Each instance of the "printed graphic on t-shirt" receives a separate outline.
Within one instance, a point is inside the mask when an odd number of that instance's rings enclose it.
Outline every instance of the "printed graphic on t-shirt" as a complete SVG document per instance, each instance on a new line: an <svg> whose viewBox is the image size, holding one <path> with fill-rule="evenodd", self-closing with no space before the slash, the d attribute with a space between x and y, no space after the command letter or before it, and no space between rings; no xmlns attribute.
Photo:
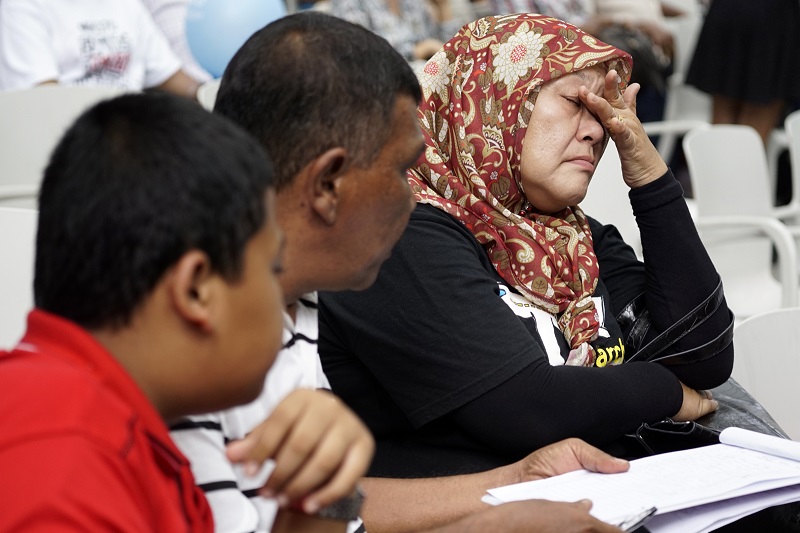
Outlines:
<svg viewBox="0 0 800 533"><path fill-rule="evenodd" d="M120 30L115 21L111 20L95 20L80 23L79 34L81 55L84 65L85 73L83 77L76 82L79 84L113 86L125 87L127 70L131 57L131 46L129 34Z"/></svg>
<svg viewBox="0 0 800 533"><path fill-rule="evenodd" d="M501 298L515 314L523 319L532 319L551 365L555 366L564 365L565 359L562 354L563 350L559 343L559 337L563 339L563 335L558 327L554 316L536 307L529 301L519 294L510 290L502 284L498 283L498 293Z"/></svg>
<svg viewBox="0 0 800 533"><path fill-rule="evenodd" d="M532 320L535 325L535 330L552 366L562 366L569 354L569 347L561 331L558 327L556 317L549 313L536 307L529 301L503 284L498 282L498 294L514 313L525 321ZM595 366L602 367L622 363L625 352L625 348L621 338L617 335L611 335L606 318L607 313L604 298L596 295L593 299L600 327L598 331L597 339L591 343L595 350Z"/></svg>

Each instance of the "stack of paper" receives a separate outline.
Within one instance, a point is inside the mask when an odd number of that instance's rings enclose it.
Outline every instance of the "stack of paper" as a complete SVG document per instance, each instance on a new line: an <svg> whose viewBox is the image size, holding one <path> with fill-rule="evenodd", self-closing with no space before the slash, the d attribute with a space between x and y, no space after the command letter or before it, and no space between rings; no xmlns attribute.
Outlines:
<svg viewBox="0 0 800 533"><path fill-rule="evenodd" d="M800 443L737 428L728 428L720 436L721 444L649 457L632 461L629 471L621 474L599 474L581 470L546 479L491 489L483 500L495 504L528 499L542 499L567 502L589 499L593 502L592 514L607 523L616 524L644 509L655 506L658 513L646 526L654 533L678 532L685 533L709 531L770 506L800 500Z"/></svg>

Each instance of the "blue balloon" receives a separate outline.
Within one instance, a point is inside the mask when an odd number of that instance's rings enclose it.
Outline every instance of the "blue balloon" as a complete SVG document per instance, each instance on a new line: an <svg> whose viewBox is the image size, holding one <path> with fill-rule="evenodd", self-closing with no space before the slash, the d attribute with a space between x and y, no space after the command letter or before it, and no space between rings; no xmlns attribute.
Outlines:
<svg viewBox="0 0 800 533"><path fill-rule="evenodd" d="M216 78L221 77L228 63L235 53L253 33L267 24L285 15L287 10L282 0L191 0L187 8L186 23L186 38L192 54L198 63Z"/></svg>

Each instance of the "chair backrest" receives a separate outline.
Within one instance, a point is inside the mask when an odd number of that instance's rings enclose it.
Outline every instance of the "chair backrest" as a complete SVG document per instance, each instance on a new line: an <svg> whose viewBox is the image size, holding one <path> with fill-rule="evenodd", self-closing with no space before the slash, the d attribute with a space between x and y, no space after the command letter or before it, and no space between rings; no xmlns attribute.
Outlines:
<svg viewBox="0 0 800 533"><path fill-rule="evenodd" d="M202 106L209 111L212 111L214 106L221 79L212 79L201 84L197 91L197 99Z"/></svg>
<svg viewBox="0 0 800 533"><path fill-rule="evenodd" d="M37 219L37 211L30 209L6 208L0 206L0 296L0 348L9 348L16 344L24 332L27 313L33 306L33 281Z"/></svg>
<svg viewBox="0 0 800 533"><path fill-rule="evenodd" d="M703 241L723 280L729 304L739 319L784 306L798 305L796 246L788 229L772 216L771 187L764 148L760 136L751 127L738 125L714 125L691 131L684 137L683 143L697 210L697 223ZM778 246L781 271L781 282L773 276L772 245ZM709 227L708 220L727 222Z"/></svg>
<svg viewBox="0 0 800 533"><path fill-rule="evenodd" d="M800 440L800 416L797 412L797 407L800 403L800 389L797 385L797 377L800 373L800 308L787 308L755 315L738 324L734 330L735 364L733 374L736 380L750 392L770 413L793 440Z"/></svg>
<svg viewBox="0 0 800 533"><path fill-rule="evenodd" d="M787 145L790 157L791 171L792 195L790 202L784 209L796 216L800 215L800 109L789 114L784 121L784 128L787 138Z"/></svg>
<svg viewBox="0 0 800 533"><path fill-rule="evenodd" d="M0 185L33 185L38 186L51 152L69 125L87 108L99 101L121 94L121 89L94 87L69 87L54 85L47 85L23 90L0 92L0 181Z"/></svg>
<svg viewBox="0 0 800 533"><path fill-rule="evenodd" d="M683 144L699 216L736 214L770 216L773 208L769 172L763 142L755 129L743 125L714 125L707 128L692 130L685 136Z"/></svg>
<svg viewBox="0 0 800 533"><path fill-rule="evenodd" d="M586 214L604 224L612 224L617 228L625 241L631 246L640 258L642 254L642 248L638 225L633 214L628 194L630 189L625 183L622 177L621 163L618 152L614 143L610 141L593 175L587 195L580 205Z"/></svg>

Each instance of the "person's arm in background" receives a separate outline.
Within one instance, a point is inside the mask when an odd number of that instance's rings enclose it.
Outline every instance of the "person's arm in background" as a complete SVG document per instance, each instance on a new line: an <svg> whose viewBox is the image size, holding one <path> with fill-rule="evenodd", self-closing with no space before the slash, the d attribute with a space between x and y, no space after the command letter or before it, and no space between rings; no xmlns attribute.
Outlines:
<svg viewBox="0 0 800 533"><path fill-rule="evenodd" d="M170 46L168 40L156 25L151 15L141 3L140 8L133 31L137 32L136 46L140 48L137 50L145 64L144 88L156 88L167 91L182 97L196 100L196 94L199 84L196 80L184 72L181 67L181 62Z"/></svg>
<svg viewBox="0 0 800 533"><path fill-rule="evenodd" d="M191 77L182 70L179 70L158 86L158 88L183 97L196 100L197 90L200 84L195 79Z"/></svg>

